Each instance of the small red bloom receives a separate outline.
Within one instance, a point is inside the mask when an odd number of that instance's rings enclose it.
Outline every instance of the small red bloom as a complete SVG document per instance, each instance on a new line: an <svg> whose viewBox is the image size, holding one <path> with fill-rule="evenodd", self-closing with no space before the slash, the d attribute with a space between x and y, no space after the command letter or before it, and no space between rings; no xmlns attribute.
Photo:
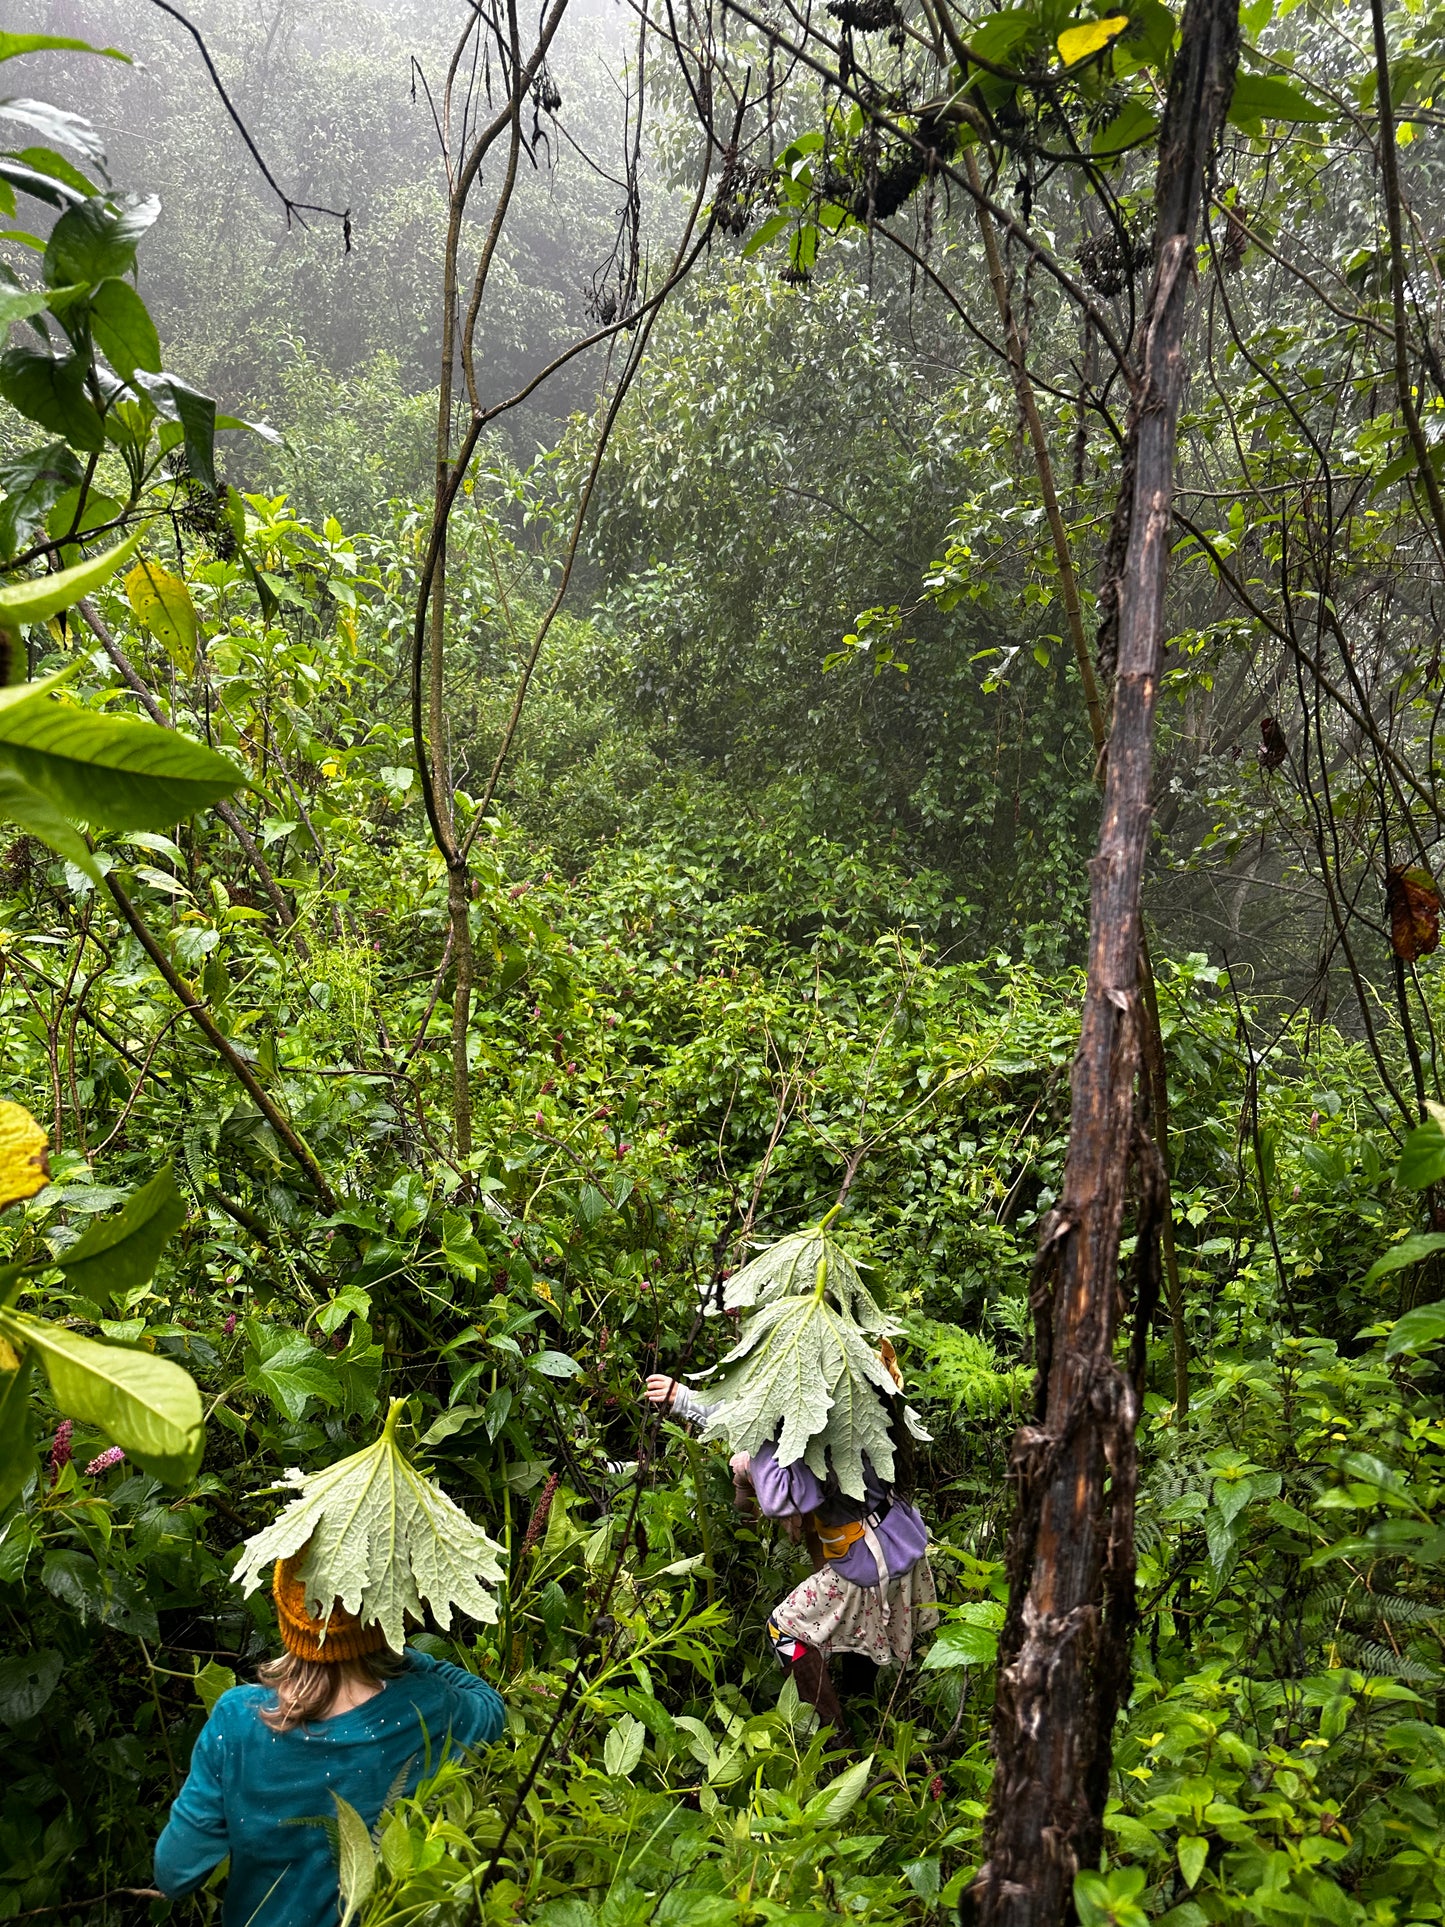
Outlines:
<svg viewBox="0 0 1445 1927"><path fill-rule="evenodd" d="M938 1801L944 1797L944 1783L941 1775L935 1775L929 1785L929 1792L932 1799Z"/></svg>

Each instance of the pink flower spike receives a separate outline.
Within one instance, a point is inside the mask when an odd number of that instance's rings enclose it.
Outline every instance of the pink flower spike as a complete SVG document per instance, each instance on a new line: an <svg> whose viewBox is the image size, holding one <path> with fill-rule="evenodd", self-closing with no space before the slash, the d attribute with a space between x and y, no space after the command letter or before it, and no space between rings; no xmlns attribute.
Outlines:
<svg viewBox="0 0 1445 1927"><path fill-rule="evenodd" d="M125 1459L125 1452L117 1446L111 1446L91 1460L85 1467L86 1477L95 1477L122 1463Z"/></svg>
<svg viewBox="0 0 1445 1927"><path fill-rule="evenodd" d="M54 1434L49 1462L52 1486L62 1470L72 1459L73 1422L68 1417L59 1423Z"/></svg>

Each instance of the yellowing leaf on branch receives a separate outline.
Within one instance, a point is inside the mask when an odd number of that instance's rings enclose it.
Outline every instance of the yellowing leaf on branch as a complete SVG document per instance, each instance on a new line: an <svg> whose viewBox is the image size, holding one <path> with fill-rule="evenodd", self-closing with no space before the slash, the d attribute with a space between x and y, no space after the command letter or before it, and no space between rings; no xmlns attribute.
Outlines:
<svg viewBox="0 0 1445 1927"><path fill-rule="evenodd" d="M35 1195L48 1183L48 1134L24 1107L11 1101L0 1101L0 1208Z"/></svg>
<svg viewBox="0 0 1445 1927"><path fill-rule="evenodd" d="M198 626L197 615L186 583L154 562L143 558L123 577L126 594L136 618L158 641L182 674L191 675L195 666Z"/></svg>
<svg viewBox="0 0 1445 1927"><path fill-rule="evenodd" d="M272 1525L247 1540L232 1576L249 1595L269 1576L273 1563L307 1550L298 1575L305 1584L307 1609L324 1619L338 1602L365 1625L380 1624L393 1651L402 1649L407 1617L421 1618L425 1602L443 1629L449 1628L453 1606L477 1620L496 1621L498 1611L487 1589L503 1576L499 1547L434 1482L424 1477L402 1454L394 1438L404 1401L394 1400L378 1441L361 1451L309 1476L293 1469L287 1476L300 1493Z"/></svg>
<svg viewBox="0 0 1445 1927"><path fill-rule="evenodd" d="M1067 28L1058 36L1057 47L1060 56L1066 66L1072 66L1105 48L1129 26L1129 15L1118 14Z"/></svg>

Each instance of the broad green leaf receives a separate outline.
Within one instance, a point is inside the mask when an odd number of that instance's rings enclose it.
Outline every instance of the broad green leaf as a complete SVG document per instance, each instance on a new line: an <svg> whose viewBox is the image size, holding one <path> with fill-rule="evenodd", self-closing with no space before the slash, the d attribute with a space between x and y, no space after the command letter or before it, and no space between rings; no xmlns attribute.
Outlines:
<svg viewBox="0 0 1445 1927"><path fill-rule="evenodd" d="M1073 1896L1081 1927L1148 1927L1148 1916L1138 1902L1147 1878L1143 1867L1124 1867L1102 1874L1093 1870L1081 1870L1073 1880Z"/></svg>
<svg viewBox="0 0 1445 1927"><path fill-rule="evenodd" d="M50 575L23 579L0 586L0 624L11 627L42 623L99 589L134 554L144 532L137 529L115 546L100 555Z"/></svg>
<svg viewBox="0 0 1445 1927"><path fill-rule="evenodd" d="M486 1590L503 1576L500 1549L435 1483L423 1477L400 1452L394 1439L403 1401L393 1401L381 1435L373 1445L319 1472L287 1474L300 1493L271 1526L247 1540L232 1576L249 1595L269 1577L272 1564L309 1548L300 1570L310 1611L326 1616L337 1601L367 1624L380 1623L391 1648L401 1650L407 1614L420 1618L428 1605L444 1630L450 1627L454 1607L481 1621L495 1621L498 1609Z"/></svg>
<svg viewBox="0 0 1445 1927"><path fill-rule="evenodd" d="M1058 35L1057 44L1059 55L1066 66L1071 66L1101 51L1126 30L1130 23L1128 14L1116 14L1067 28Z"/></svg>
<svg viewBox="0 0 1445 1927"><path fill-rule="evenodd" d="M172 1361L143 1351L95 1340L9 1307L0 1312L0 1333L16 1345L35 1351L45 1368L56 1404L66 1415L97 1427L145 1470L165 1482L178 1485L188 1482L198 1468L204 1447L200 1394L190 1376Z"/></svg>
<svg viewBox="0 0 1445 1927"><path fill-rule="evenodd" d="M96 342L118 373L128 379L139 369L158 372L161 366L161 352L158 334L142 298L130 283L113 277L103 282L92 297L90 304L92 327Z"/></svg>
<svg viewBox="0 0 1445 1927"><path fill-rule="evenodd" d="M149 1280L166 1239L185 1222L185 1206L175 1184L172 1166L168 1163L153 1179L134 1193L114 1216L93 1219L82 1236L54 1259L71 1288L98 1305Z"/></svg>
<svg viewBox="0 0 1445 1927"><path fill-rule="evenodd" d="M13 323L27 319L45 310L49 303L51 290L27 290L19 288L0 287L0 331L7 329Z"/></svg>
<svg viewBox="0 0 1445 1927"><path fill-rule="evenodd" d="M198 631L197 616L188 587L183 580L151 561L142 557L126 575L124 581L126 595L138 620L158 641L181 673L188 676L194 672Z"/></svg>
<svg viewBox="0 0 1445 1927"><path fill-rule="evenodd" d="M340 1927L349 1927L370 1896L375 1883L376 1871L376 1854L366 1822L354 1807L333 1790L332 1795L337 1811L338 1878L342 1909Z"/></svg>
<svg viewBox="0 0 1445 1927"><path fill-rule="evenodd" d="M86 364L74 355L56 357L47 350L15 345L0 353L0 394L21 414L88 453L99 453L105 442L103 421L86 393Z"/></svg>
<svg viewBox="0 0 1445 1927"><path fill-rule="evenodd" d="M1179 1867L1187 1887L1193 1890L1207 1861L1209 1848L1208 1840L1199 1836L1180 1834L1176 1848Z"/></svg>
<svg viewBox="0 0 1445 1927"><path fill-rule="evenodd" d="M47 1552L40 1576L44 1587L87 1622L93 1619L108 1628L133 1637L155 1641L159 1631L155 1607L137 1579L112 1565L99 1565L95 1559L82 1552L62 1549Z"/></svg>
<svg viewBox="0 0 1445 1927"><path fill-rule="evenodd" d="M627 1779L631 1776L641 1758L646 1738L646 1729L642 1722L630 1714L623 1714L609 1730L604 1746L604 1767L610 1776Z"/></svg>
<svg viewBox="0 0 1445 1927"><path fill-rule="evenodd" d="M1435 1252L1445 1249L1445 1233L1425 1233L1411 1235L1389 1250L1369 1268L1364 1281L1367 1285L1390 1273L1413 1265Z"/></svg>
<svg viewBox="0 0 1445 1927"><path fill-rule="evenodd" d="M921 1899L931 1902L937 1899L942 1885L941 1862L936 1856L930 1856L904 1863L902 1871L910 1886Z"/></svg>
<svg viewBox="0 0 1445 1927"><path fill-rule="evenodd" d="M115 48L102 48L80 39L40 33L22 33L0 32L0 62L25 54L46 51L70 51L92 53L130 64L131 56Z"/></svg>
<svg viewBox="0 0 1445 1927"><path fill-rule="evenodd" d="M314 1347L304 1335L278 1327L265 1328L248 1321L254 1342L246 1361L246 1381L293 1420L301 1420L312 1398L334 1406L338 1398L337 1375L328 1356Z"/></svg>
<svg viewBox="0 0 1445 1927"><path fill-rule="evenodd" d="M946 1670L964 1667L992 1665L997 1658L998 1630L1003 1618L1003 1606L988 1601L979 1617L954 1619L944 1626L930 1647L922 1663L924 1670Z"/></svg>
<svg viewBox="0 0 1445 1927"><path fill-rule="evenodd" d="M71 189L76 200L84 200L100 192L99 184L89 178L54 148L30 147L20 150L13 158ZM78 292L56 289L55 295L62 297ZM82 294L87 291L82 285L77 291Z"/></svg>
<svg viewBox="0 0 1445 1927"><path fill-rule="evenodd" d="M1385 1344L1385 1358L1392 1358L1406 1352L1415 1352L1445 1337L1445 1300L1418 1307L1406 1313L1395 1324Z"/></svg>
<svg viewBox="0 0 1445 1927"><path fill-rule="evenodd" d="M85 560L84 542L103 528L108 535L124 516L125 503L93 488L69 490L56 501L46 518L46 532L60 545L58 551L66 568Z"/></svg>
<svg viewBox="0 0 1445 1927"><path fill-rule="evenodd" d="M20 703L0 710L0 762L69 816L112 830L159 830L237 790L246 781L236 767L210 749L174 731L149 722L85 710L71 704L49 701Z"/></svg>
<svg viewBox="0 0 1445 1927"><path fill-rule="evenodd" d="M0 1340L0 1512L4 1511L23 1489L36 1465L36 1451L29 1405L29 1391L34 1356L29 1351L19 1355L8 1341ZM0 1706L0 1719L6 1716Z"/></svg>
<svg viewBox="0 0 1445 1927"><path fill-rule="evenodd" d="M580 1375L583 1369L577 1361L567 1354L553 1350L543 1350L534 1355L529 1361L532 1368L545 1376L556 1378L565 1378Z"/></svg>
<svg viewBox="0 0 1445 1927"><path fill-rule="evenodd" d="M154 374L138 368L133 377L136 388L143 393L162 418L179 426L190 474L207 489L215 490L214 443L217 421L215 402L174 375L166 372Z"/></svg>
<svg viewBox="0 0 1445 1927"><path fill-rule="evenodd" d="M155 196L126 195L115 198L94 196L68 209L54 225L44 254L44 274L48 286L59 286L81 282L92 286L112 277L128 275L135 266L136 246L160 213L160 202Z"/></svg>
<svg viewBox="0 0 1445 1927"><path fill-rule="evenodd" d="M0 1661L0 1721L13 1728L35 1717L49 1700L65 1669L62 1655L53 1649L41 1648Z"/></svg>
<svg viewBox="0 0 1445 1927"><path fill-rule="evenodd" d="M1322 123L1332 119L1331 110L1309 99L1297 86L1276 76L1241 73L1237 79L1228 114L1230 123L1246 128L1266 120L1283 121L1293 123Z"/></svg>
<svg viewBox="0 0 1445 1927"><path fill-rule="evenodd" d="M776 1440L778 1461L785 1465L803 1459L821 1480L832 1468L844 1493L862 1499L865 1491L863 1460L865 1452L882 1480L893 1478L894 1452L885 1400L897 1388L865 1331L867 1323L876 1331L884 1324L877 1306L861 1285L841 1284L842 1308L830 1302L828 1276L818 1283L810 1279L801 1295L778 1296L797 1278L794 1270L757 1274L749 1286L769 1295L747 1322L736 1347L718 1363L722 1377L707 1390L714 1407L702 1438L726 1438L734 1451L757 1452L765 1442ZM854 1318L851 1306L861 1298L867 1310L863 1323Z"/></svg>
<svg viewBox="0 0 1445 1927"><path fill-rule="evenodd" d="M804 1818L815 1827L840 1826L853 1810L865 1791L875 1756L871 1753L858 1761L808 1800L803 1810Z"/></svg>
<svg viewBox="0 0 1445 1927"><path fill-rule="evenodd" d="M26 544L34 530L41 526L54 504L82 483L84 471L65 441L56 441L0 462L0 486L6 493L0 505L0 559L15 555Z"/></svg>
<svg viewBox="0 0 1445 1927"><path fill-rule="evenodd" d="M1137 147L1157 135L1159 120L1140 100L1128 100L1118 114L1093 138L1092 151L1096 157L1110 157Z"/></svg>
<svg viewBox="0 0 1445 1927"><path fill-rule="evenodd" d="M224 1693L234 1688L237 1683L236 1672L211 1658L203 1667L196 1667L194 1678L195 1689L208 1717Z"/></svg>
<svg viewBox="0 0 1445 1927"><path fill-rule="evenodd" d="M420 1438L419 1445L424 1448L440 1444L459 1433L485 1421L486 1408L468 1403L451 1408L440 1415Z"/></svg>
<svg viewBox="0 0 1445 1927"><path fill-rule="evenodd" d="M1445 1132L1439 1118L1433 1116L1410 1132L1403 1148L1398 1169L1398 1182L1405 1188L1416 1190L1425 1189L1445 1178Z"/></svg>
<svg viewBox="0 0 1445 1927"><path fill-rule="evenodd" d="M56 143L69 147L88 161L104 169L106 161L105 149L92 123L78 115L43 101L18 97L0 100L0 118L13 121L41 135L47 144Z"/></svg>
<svg viewBox="0 0 1445 1927"><path fill-rule="evenodd" d="M757 253L789 228L793 218L788 212L776 212L767 218L748 239L742 250L743 258L749 258Z"/></svg>

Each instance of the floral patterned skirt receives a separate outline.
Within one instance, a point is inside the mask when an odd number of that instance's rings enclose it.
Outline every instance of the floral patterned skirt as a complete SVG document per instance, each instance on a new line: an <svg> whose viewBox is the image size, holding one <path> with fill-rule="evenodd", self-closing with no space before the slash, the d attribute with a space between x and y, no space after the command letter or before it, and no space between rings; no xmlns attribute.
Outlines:
<svg viewBox="0 0 1445 1927"><path fill-rule="evenodd" d="M917 1560L907 1573L890 1580L886 1586L860 1586L836 1574L826 1565L797 1586L769 1616L769 1634L783 1659L794 1656L784 1648L796 1640L829 1656L835 1653L858 1653L882 1667L907 1664L917 1636L931 1634L939 1624L933 1575L926 1556Z"/></svg>

